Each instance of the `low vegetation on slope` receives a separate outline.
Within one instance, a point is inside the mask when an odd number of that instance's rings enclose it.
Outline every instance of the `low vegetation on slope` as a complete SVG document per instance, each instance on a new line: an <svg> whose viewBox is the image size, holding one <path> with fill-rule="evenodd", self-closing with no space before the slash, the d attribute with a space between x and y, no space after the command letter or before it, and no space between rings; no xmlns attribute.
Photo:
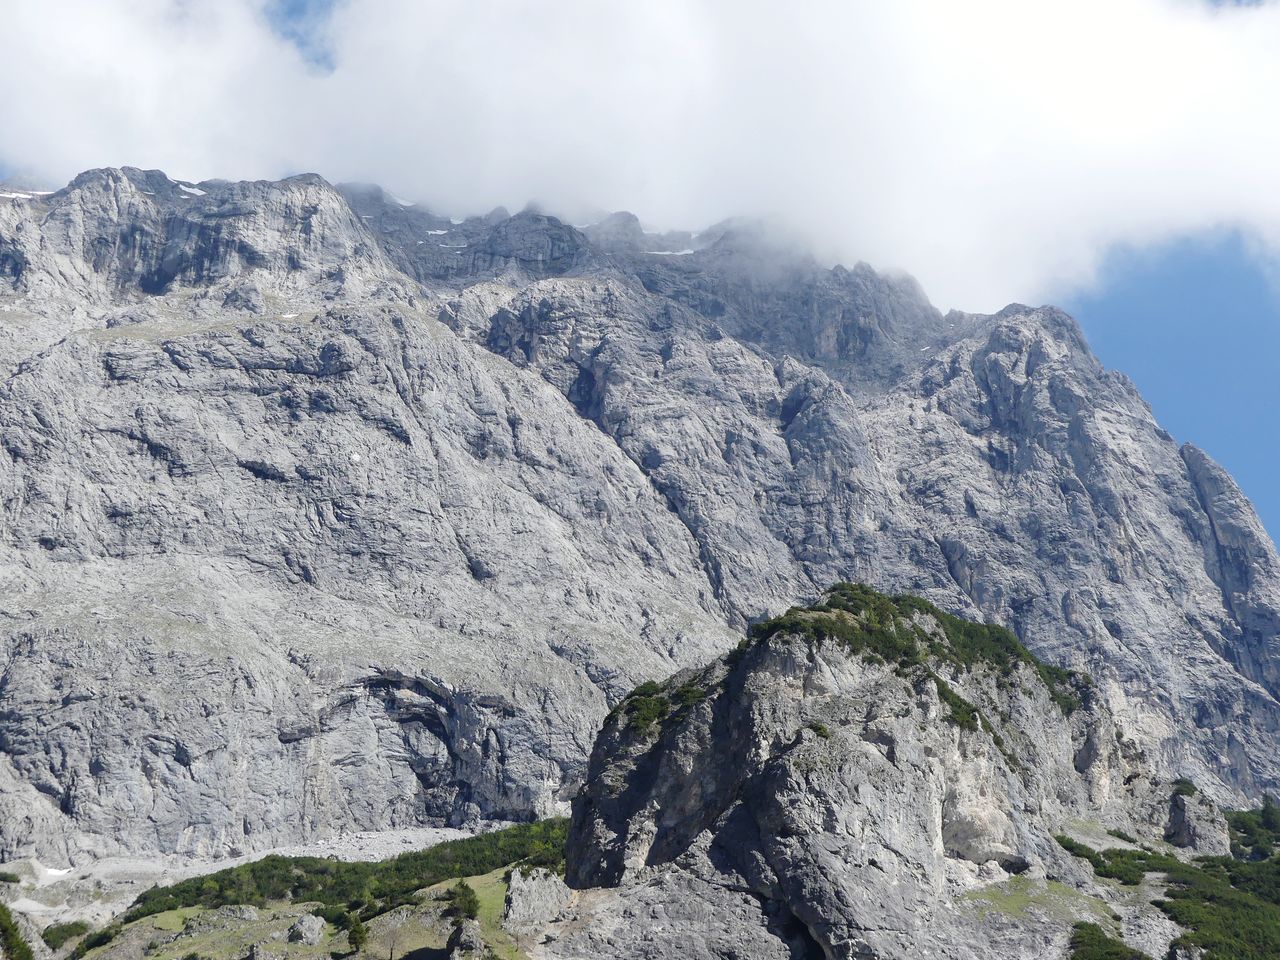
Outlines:
<svg viewBox="0 0 1280 960"><path fill-rule="evenodd" d="M5 905L0 904L0 953L8 960L33 960L33 954L30 947L23 938L12 915Z"/></svg>
<svg viewBox="0 0 1280 960"><path fill-rule="evenodd" d="M362 925L396 907L413 902L416 892L448 880L487 874L514 865L538 866L563 872L568 819L548 819L440 844L422 851L409 852L381 862L348 862L312 857L289 857L273 855L228 869L145 891L117 922L82 939L71 956L78 957L113 940L126 925L151 916L187 908L212 908L234 905L262 906L284 902L320 904L314 912L339 928L364 930Z"/></svg>
<svg viewBox="0 0 1280 960"><path fill-rule="evenodd" d="M1037 673L1058 705L1068 714L1080 705L1069 689L1070 672L1041 662L1006 628L993 624L976 623L946 613L924 599L910 595L886 596L864 585L843 583L834 585L821 603L809 608L792 608L781 616L760 622L752 628L750 642L759 642L779 634L798 634L816 640L836 640L853 653L907 668L932 661L951 664L965 670L984 664L1007 676L1019 665L1026 665ZM940 626L946 640L935 637L914 621L917 613L933 618Z"/></svg>
<svg viewBox="0 0 1280 960"><path fill-rule="evenodd" d="M1280 844L1280 807L1270 795L1263 797L1263 804L1259 810L1229 812L1227 816L1233 854L1239 859L1250 860L1267 859Z"/></svg>
<svg viewBox="0 0 1280 960"><path fill-rule="evenodd" d="M1071 960L1151 960L1146 955L1107 935L1103 929L1096 924L1087 922L1076 923L1070 940Z"/></svg>
<svg viewBox="0 0 1280 960"><path fill-rule="evenodd" d="M44 929L41 936L46 945L55 952L59 950L68 942L89 932L90 927L83 919L69 922L52 924Z"/></svg>
<svg viewBox="0 0 1280 960"><path fill-rule="evenodd" d="M1280 854L1276 851L1280 837L1280 811L1268 797L1261 809L1228 814L1234 847L1249 857L1203 857L1190 864L1147 848L1095 850L1066 836L1057 839L1067 851L1089 861L1098 876L1114 879L1125 885L1137 885L1149 874L1159 874L1167 887L1164 897L1154 904L1187 932L1178 942L1202 948L1206 960L1273 960L1280 955ZM1108 955L1082 951L1072 952L1076 960Z"/></svg>
<svg viewBox="0 0 1280 960"><path fill-rule="evenodd" d="M378 863L337 861L319 858L270 856L220 872L186 880L172 886L154 888L142 894L124 917L125 922L180 907L238 904L262 905L272 901L314 901L325 905L349 907L366 920L404 900L418 890L447 879L482 874L516 862L562 870L568 825L567 819L548 819L440 844L423 851L410 852Z"/></svg>

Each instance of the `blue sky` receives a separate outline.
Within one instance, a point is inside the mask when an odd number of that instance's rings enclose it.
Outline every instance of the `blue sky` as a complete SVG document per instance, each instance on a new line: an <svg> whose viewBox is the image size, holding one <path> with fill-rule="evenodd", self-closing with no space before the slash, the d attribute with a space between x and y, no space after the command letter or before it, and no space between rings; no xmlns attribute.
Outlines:
<svg viewBox="0 0 1280 960"><path fill-rule="evenodd" d="M1107 366L1124 372L1136 383L1162 425L1180 441L1194 442L1227 468L1254 503L1273 538L1280 532L1280 424L1280 290L1237 233L1223 233L1166 244L1151 249L1119 249L1106 258L1099 283L1087 292L1066 293L1058 302L1078 319L1096 353Z"/></svg>

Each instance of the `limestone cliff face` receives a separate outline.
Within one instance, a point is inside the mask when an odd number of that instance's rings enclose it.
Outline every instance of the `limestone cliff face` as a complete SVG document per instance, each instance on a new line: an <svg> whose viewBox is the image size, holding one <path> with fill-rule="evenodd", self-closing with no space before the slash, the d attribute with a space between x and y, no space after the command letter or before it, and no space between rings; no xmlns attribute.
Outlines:
<svg viewBox="0 0 1280 960"><path fill-rule="evenodd" d="M896 957L1059 956L1070 934L1071 912L1003 917L976 909L965 896L1020 876L1028 890L1064 881L1080 891L1079 916L1089 918L1091 898L1108 896L1053 839L1056 833L1109 827L1153 843L1171 835L1208 853L1225 851L1225 827L1214 811L1189 813L1167 784L1159 783L1086 680L1039 670L1006 633L947 620L913 601L891 601L867 591L840 588L820 606L765 625L758 638L711 666L635 692L610 717L595 747L585 790L576 802L569 848L569 884L581 888L579 914L547 952L554 956L672 956L730 902L748 956ZM663 913L664 923L619 922L638 901ZM696 956L733 956L714 943ZM1190 816L1200 827L1178 832Z"/></svg>
<svg viewBox="0 0 1280 960"><path fill-rule="evenodd" d="M1012 307L994 317L936 313L910 281L881 277L865 266L828 270L745 224L727 224L696 237L649 237L628 221L579 230L533 210L454 221L402 204L374 188L334 187L311 175L274 183L183 183L130 168L87 172L57 194L0 200L0 666L0 857L162 850L230 853L345 830L562 809L580 781L598 722L635 683L702 664L732 645L742 625L850 579L920 593L948 609L1009 624L1035 652L1093 675L1097 693L1165 775L1187 775L1224 798L1280 783L1277 653L1280 561L1244 497L1202 453L1173 444L1124 377L1100 369L1071 320L1054 310Z"/></svg>

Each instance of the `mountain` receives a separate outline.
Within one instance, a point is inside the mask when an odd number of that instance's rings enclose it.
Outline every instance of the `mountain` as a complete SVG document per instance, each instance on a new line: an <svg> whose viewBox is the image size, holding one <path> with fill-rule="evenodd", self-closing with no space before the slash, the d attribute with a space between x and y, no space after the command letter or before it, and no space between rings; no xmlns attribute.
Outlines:
<svg viewBox="0 0 1280 960"><path fill-rule="evenodd" d="M1280 785L1280 561L1247 500L1220 466L1162 431L1130 382L1096 362L1076 325L1058 310L1014 305L992 316L937 312L913 281L860 266L827 268L760 223L728 222L696 236L651 237L622 214L581 230L533 209L452 222L364 185L332 186L313 174L270 183L174 182L160 172L91 170L55 194L0 197L0 583L0 858L66 863L109 854L235 854L350 831L563 812L584 778L597 726L636 684L706 664L736 643L742 628L848 580L923 596L947 611L1005 624L1044 661L1090 675L1098 698L1162 777L1188 776L1219 801L1234 802Z"/></svg>

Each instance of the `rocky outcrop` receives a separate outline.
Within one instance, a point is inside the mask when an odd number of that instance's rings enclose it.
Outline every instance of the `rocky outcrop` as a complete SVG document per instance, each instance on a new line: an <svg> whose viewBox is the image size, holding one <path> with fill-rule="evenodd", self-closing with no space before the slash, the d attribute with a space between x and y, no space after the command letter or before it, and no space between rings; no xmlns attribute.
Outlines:
<svg viewBox="0 0 1280 960"><path fill-rule="evenodd" d="M516 867L510 874L502 918L502 927L515 937L527 937L540 932L568 906L571 898L571 891L557 874L544 868L530 868Z"/></svg>
<svg viewBox="0 0 1280 960"><path fill-rule="evenodd" d="M60 191L0 203L0 546L0 859L162 851L225 855L354 830L535 815L563 809L582 777L597 723L635 683L701 664L731 646L740 627L848 579L922 594L947 609L1007 624L1043 658L1093 675L1096 692L1165 776L1190 776L1208 795L1231 799L1280 783L1276 650L1280 562L1247 503L1219 467L1163 434L1129 382L1100 368L1072 322L1057 311L1014 306L993 317L937 313L912 282L860 267L826 269L759 226L731 222L693 237L652 238L625 218L580 230L534 210L455 221L364 187L334 188L310 174L275 183L183 183L130 168L88 172Z"/></svg>
<svg viewBox="0 0 1280 960"><path fill-rule="evenodd" d="M1168 816L1164 836L1167 841L1180 848L1193 848L1205 855L1227 856L1230 852L1230 839L1226 825L1215 805L1198 793L1192 794L1182 791L1175 791L1170 799Z"/></svg>
<svg viewBox="0 0 1280 960"><path fill-rule="evenodd" d="M449 960L482 960L486 955L486 945L482 935L481 927L477 919L461 918L454 928L446 947L446 954Z"/></svg>
<svg viewBox="0 0 1280 960"><path fill-rule="evenodd" d="M637 468L536 378L509 375L498 360L465 347L433 319L397 312L358 317L334 312L317 323L267 325L155 342L139 338L70 340L8 381L0 484L6 497L7 664L1 686L3 856L67 857L78 849L227 853L340 831L549 812L577 781L598 715L639 678L706 658L727 640L684 530Z"/></svg>
<svg viewBox="0 0 1280 960"><path fill-rule="evenodd" d="M321 943L325 930L325 922L321 917L308 914L299 918L289 929L287 938L290 943L299 943L309 946L316 946Z"/></svg>
<svg viewBox="0 0 1280 960"><path fill-rule="evenodd" d="M914 600L889 600L864 589L838 588L823 605L757 626L752 640L706 669L637 691L614 712L597 742L584 792L575 803L568 858L570 885L596 889L548 949L549 956L678 956L719 901L732 901L744 941L762 943L743 954L709 950L707 956L944 957L1025 957L1062 952L1070 935L1071 914L999 916L974 908L973 893L1017 876L1027 883L1064 882L1080 891L1079 917L1087 919L1110 897L1053 838L1088 824L1131 832L1151 843L1162 841L1163 819L1145 819L1152 796L1170 796L1171 786L1154 780L1086 680L1040 668L1006 631L957 622ZM621 916L662 916L663 923L620 922Z"/></svg>

